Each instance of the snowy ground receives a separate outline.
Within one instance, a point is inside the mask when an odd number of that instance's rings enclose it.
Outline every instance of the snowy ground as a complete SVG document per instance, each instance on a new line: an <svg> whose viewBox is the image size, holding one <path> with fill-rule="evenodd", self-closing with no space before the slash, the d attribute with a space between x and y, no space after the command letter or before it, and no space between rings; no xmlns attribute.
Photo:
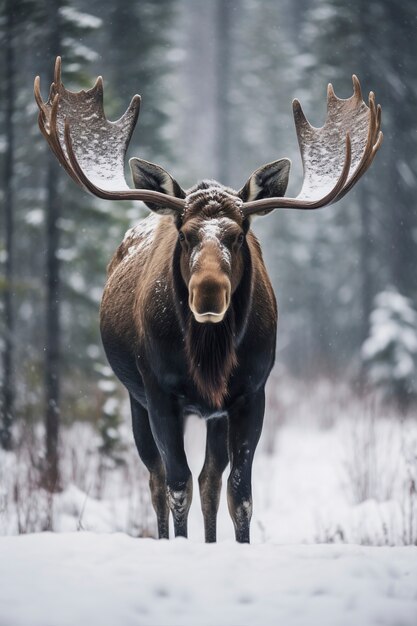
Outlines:
<svg viewBox="0 0 417 626"><path fill-rule="evenodd" d="M150 539L134 539L123 534L103 535L88 533L58 534L45 533L0 539L0 625L5 626L72 626L90 624L113 626L151 625L158 626L217 626L274 625L367 626L376 625L415 626L417 617L417 548L377 548L346 545L293 545L263 544L243 546L228 541L213 545L179 539L160 542Z"/></svg>
<svg viewBox="0 0 417 626"><path fill-rule="evenodd" d="M240 626L256 624L310 625L417 626L417 546L417 531L417 421L413 418L401 422L345 402L342 396L333 406L322 396L319 411L310 397L293 399L298 412L290 411L289 399L276 412L287 417L280 426L267 420L254 467L254 511L251 546L235 545L224 493L220 504L217 545L205 545L196 483L189 524L189 540L154 541L125 534L153 535L155 526L146 483L146 474L137 463L135 450L128 451L129 468L105 471L98 484L94 437L83 426L68 433L64 461L66 489L51 502L42 501L39 492L24 491L29 475L16 480L20 460L11 454L0 456L0 534L9 536L0 537L0 626L80 626L93 621L102 625L215 625ZM201 467L204 444L204 424L197 419L189 423L186 440L190 465L195 479ZM42 507L50 506L49 521L56 533L36 533L15 537L19 525L28 531L43 527Z"/></svg>

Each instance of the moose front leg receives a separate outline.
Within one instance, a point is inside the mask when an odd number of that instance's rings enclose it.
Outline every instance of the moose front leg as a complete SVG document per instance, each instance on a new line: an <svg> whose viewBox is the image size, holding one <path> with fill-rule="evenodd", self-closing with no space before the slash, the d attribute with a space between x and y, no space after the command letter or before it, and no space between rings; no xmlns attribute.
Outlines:
<svg viewBox="0 0 417 626"><path fill-rule="evenodd" d="M174 533L176 537L180 536L187 537L187 525L188 515L192 499L193 486L191 472L188 465L184 449L182 420L173 419L166 421L164 426L161 428L161 421L155 426L154 435L164 463L166 478L168 505L172 513L174 525Z"/></svg>
<svg viewBox="0 0 417 626"><path fill-rule="evenodd" d="M251 478L253 458L258 443L262 428L265 406L264 388L255 394L241 397L230 412L229 423L229 453L231 465L231 470L228 482L228 508L234 524L236 540L243 543L250 543L250 522L252 515L252 501Z"/></svg>
<svg viewBox="0 0 417 626"><path fill-rule="evenodd" d="M227 431L228 427L226 418L208 420L207 425L207 434L205 462L199 477L199 483L201 503L204 521L205 537L206 542L216 542L216 521L219 503L223 472L228 462L227 441Z"/></svg>
<svg viewBox="0 0 417 626"><path fill-rule="evenodd" d="M192 499L193 486L191 474L187 480L179 480L175 479L168 481L167 488L168 503L173 516L174 528L175 537L188 537L188 515Z"/></svg>
<svg viewBox="0 0 417 626"><path fill-rule="evenodd" d="M192 498L192 478L185 454L183 432L183 419L175 400L171 395L166 393L155 383L151 384L147 380L146 393L148 399L150 422L153 436L160 454L165 471L166 481L166 498L173 517L175 536L187 537L187 521Z"/></svg>

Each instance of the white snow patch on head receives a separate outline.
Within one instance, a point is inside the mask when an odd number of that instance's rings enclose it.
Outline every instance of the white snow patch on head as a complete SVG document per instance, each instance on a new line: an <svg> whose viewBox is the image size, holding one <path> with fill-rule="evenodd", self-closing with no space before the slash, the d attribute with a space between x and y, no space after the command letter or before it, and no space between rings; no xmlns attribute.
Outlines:
<svg viewBox="0 0 417 626"><path fill-rule="evenodd" d="M231 262L231 255L227 246L222 243L221 238L226 229L228 224L233 222L228 218L207 218L204 222L199 231L201 242L196 246L192 252L190 260L191 269L195 266L202 251L205 242L209 241L215 244L220 250L223 262L230 266Z"/></svg>
<svg viewBox="0 0 417 626"><path fill-rule="evenodd" d="M221 220L218 218L212 218L205 220L204 224L200 230L201 236L202 234L203 239L214 239L218 241L221 234L221 223L220 225Z"/></svg>

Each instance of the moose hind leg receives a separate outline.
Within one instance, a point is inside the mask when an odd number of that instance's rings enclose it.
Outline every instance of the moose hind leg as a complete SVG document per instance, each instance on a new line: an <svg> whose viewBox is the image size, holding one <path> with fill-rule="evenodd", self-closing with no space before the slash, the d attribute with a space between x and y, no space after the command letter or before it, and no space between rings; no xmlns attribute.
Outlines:
<svg viewBox="0 0 417 626"><path fill-rule="evenodd" d="M207 421L207 429L206 452L204 464L199 477L199 484L201 504L204 519L205 539L206 542L216 542L216 525L222 481L222 474L228 463L227 440L227 430L228 426L226 418L220 418Z"/></svg>
<svg viewBox="0 0 417 626"><path fill-rule="evenodd" d="M149 482L152 503L157 517L158 535L159 538L169 538L169 510L167 498L167 494L165 470L158 450L150 428L148 411L130 395L131 405L132 423L135 442L140 457L150 473Z"/></svg>

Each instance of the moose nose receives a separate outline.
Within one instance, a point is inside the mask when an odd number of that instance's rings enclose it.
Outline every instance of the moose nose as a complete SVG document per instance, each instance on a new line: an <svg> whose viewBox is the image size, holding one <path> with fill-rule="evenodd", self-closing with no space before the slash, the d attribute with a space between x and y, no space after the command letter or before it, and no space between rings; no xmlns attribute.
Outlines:
<svg viewBox="0 0 417 626"><path fill-rule="evenodd" d="M208 275L193 275L189 284L189 306L197 322L204 323L208 322L217 323L222 321L230 303L231 286L229 278L223 275L219 276Z"/></svg>

